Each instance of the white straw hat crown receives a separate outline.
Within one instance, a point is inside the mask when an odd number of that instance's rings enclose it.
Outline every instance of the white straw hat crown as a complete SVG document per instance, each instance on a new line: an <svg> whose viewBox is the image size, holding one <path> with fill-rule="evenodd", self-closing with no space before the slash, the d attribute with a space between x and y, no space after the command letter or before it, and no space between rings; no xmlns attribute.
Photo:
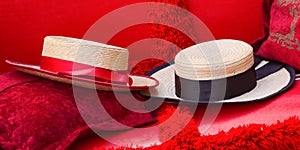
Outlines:
<svg viewBox="0 0 300 150"><path fill-rule="evenodd" d="M184 50L178 53L175 58L175 66L176 74L180 77L187 79L194 80L211 80L218 79L226 77L230 77L244 72L253 66L254 62L253 53L252 47L248 44L242 41L226 39L227 40L219 40L211 41L195 45Z"/></svg>

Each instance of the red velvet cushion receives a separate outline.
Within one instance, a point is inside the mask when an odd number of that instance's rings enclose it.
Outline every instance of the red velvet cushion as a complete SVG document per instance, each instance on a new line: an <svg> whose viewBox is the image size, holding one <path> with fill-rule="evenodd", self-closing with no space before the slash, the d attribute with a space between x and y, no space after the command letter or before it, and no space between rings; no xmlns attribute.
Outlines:
<svg viewBox="0 0 300 150"><path fill-rule="evenodd" d="M75 102L73 93L72 86L36 77L20 72L12 72L0 76L0 148L11 149L46 149L44 148L54 149L58 147L65 148L75 140L79 136L89 130L86 124L81 117ZM98 91L98 96L102 104L111 116L105 116L102 109L96 110L92 102L93 98L93 91L89 89L80 88L80 96L77 100L85 106L81 110L85 112L85 117L94 119L93 125L96 129L103 130L119 130L124 128L111 123L112 117L119 122L129 126L135 126L154 121L150 114L146 113L137 113L126 109L117 101L132 102L136 98L141 100L137 93L133 93L136 97L132 98L131 93L118 93L117 99L114 93L110 92L104 92ZM134 105L134 110L144 110L144 106L138 104Z"/></svg>
<svg viewBox="0 0 300 150"><path fill-rule="evenodd" d="M300 1L278 0L266 0L264 7L264 12L266 17L264 19L266 29L265 30L267 38L266 40L258 50L257 54L263 57L283 62L288 64L299 70L300 68L300 26L299 22L300 12ZM270 18L268 18L268 14L270 14ZM271 10L269 9L271 5Z"/></svg>

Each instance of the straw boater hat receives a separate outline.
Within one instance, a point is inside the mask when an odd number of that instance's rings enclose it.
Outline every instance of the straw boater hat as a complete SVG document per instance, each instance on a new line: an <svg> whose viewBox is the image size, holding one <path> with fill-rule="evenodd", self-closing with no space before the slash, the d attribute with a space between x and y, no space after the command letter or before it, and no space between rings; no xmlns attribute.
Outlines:
<svg viewBox="0 0 300 150"><path fill-rule="evenodd" d="M290 66L280 63L263 59L259 57L253 56L253 50L251 46L244 42L236 40L225 39L223 40L216 40L198 44L183 50L177 54L173 63L168 63L157 68L147 74L148 75L158 80L160 84L156 87L148 90L142 90L141 94L145 96L150 96L164 99L168 101L180 101L198 103L221 103L242 102L246 102L266 99L281 93L289 88L293 84L295 77L295 71Z"/></svg>
<svg viewBox="0 0 300 150"><path fill-rule="evenodd" d="M112 90L138 90L157 86L158 82L153 78L145 76L136 76L128 74L128 50L123 48L85 40L59 36L49 36L44 38L44 43L40 66L29 65L11 61L5 61L18 70L34 75L60 82L91 88L97 87L95 89L111 91Z"/></svg>

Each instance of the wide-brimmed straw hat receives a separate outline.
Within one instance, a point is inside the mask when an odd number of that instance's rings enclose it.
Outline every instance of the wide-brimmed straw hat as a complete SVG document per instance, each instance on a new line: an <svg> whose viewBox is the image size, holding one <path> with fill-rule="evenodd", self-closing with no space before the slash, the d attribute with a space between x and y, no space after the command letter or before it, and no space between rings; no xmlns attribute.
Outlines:
<svg viewBox="0 0 300 150"><path fill-rule="evenodd" d="M60 82L91 88L95 88L99 90L104 90L108 91L113 90L136 90L145 89L157 86L159 82L155 79L147 76L141 76L129 75L128 70L128 50L124 48L109 45L91 41L61 36L47 36L44 40L44 44L41 58L41 62L39 66L21 63L7 60L7 62L18 70L34 75Z"/></svg>
<svg viewBox="0 0 300 150"><path fill-rule="evenodd" d="M294 82L295 77L295 73L294 69L287 65L278 62L267 60L253 55L253 48L248 44L242 41L227 39L221 39L202 43L192 46L181 51L176 56L174 62L168 63L161 66L146 74L158 80L160 84L156 87L148 90L142 90L141 94L145 96L150 96L158 98L162 98L168 101L173 101L178 102L180 101L198 103L223 103L246 102L266 99L279 94L291 87Z"/></svg>

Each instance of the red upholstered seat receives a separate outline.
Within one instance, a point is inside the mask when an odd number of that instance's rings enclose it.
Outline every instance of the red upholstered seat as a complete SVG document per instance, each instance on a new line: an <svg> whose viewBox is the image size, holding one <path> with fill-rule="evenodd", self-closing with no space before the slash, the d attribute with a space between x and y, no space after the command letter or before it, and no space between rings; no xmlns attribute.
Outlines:
<svg viewBox="0 0 300 150"><path fill-rule="evenodd" d="M62 1L54 0L35 1L31 0L21 1L0 1L0 73L5 73L0 78L0 148L15 149L36 149L47 148L51 149L58 148L64 149L74 142L73 148L96 148L105 143L103 139L99 139L97 136L87 137L91 133L79 113L75 104L71 86L56 82L31 76L23 73L17 72L6 73L12 70L3 60L9 59L26 63L39 64L43 43L43 38L48 35L58 35L82 38L88 29L99 19L108 13L124 6L149 1L151 0L132 0L128 1L120 0L105 1L93 0L66 0ZM188 10L203 21L211 31L216 39L229 38L243 40L250 43L262 35L262 17L261 12L262 0L189 0ZM216 121L208 131L212 135L221 130L227 131L234 127L254 123L271 125L293 116L299 116L300 98L299 92L300 85L298 80L293 88L285 94L263 102L239 104L224 105ZM110 113L121 122L134 126L152 122L154 118L148 113L141 115L129 112L116 102L113 93L105 92L99 92L100 97L104 98L105 103L111 108ZM108 43L115 46L127 47L141 40L152 36L147 24L129 26L114 36ZM134 68L133 73L143 74L161 62L150 60L136 65L143 58L151 54L150 48L138 49L128 49L134 57L130 57L130 67ZM115 141L128 136L135 136L134 130L124 134L115 134ZM108 124L106 118L98 118L102 123L98 124L100 129L111 128ZM150 135L150 143L157 140L158 132L152 131ZM200 118L204 108L200 105L196 117ZM121 99L128 100L133 97L124 94ZM136 138L136 140L148 140L149 136L144 138ZM89 91L86 96L82 100L89 100ZM140 104L136 109L145 109ZM87 138L75 141L82 136ZM141 141L145 145L149 144L149 142Z"/></svg>

